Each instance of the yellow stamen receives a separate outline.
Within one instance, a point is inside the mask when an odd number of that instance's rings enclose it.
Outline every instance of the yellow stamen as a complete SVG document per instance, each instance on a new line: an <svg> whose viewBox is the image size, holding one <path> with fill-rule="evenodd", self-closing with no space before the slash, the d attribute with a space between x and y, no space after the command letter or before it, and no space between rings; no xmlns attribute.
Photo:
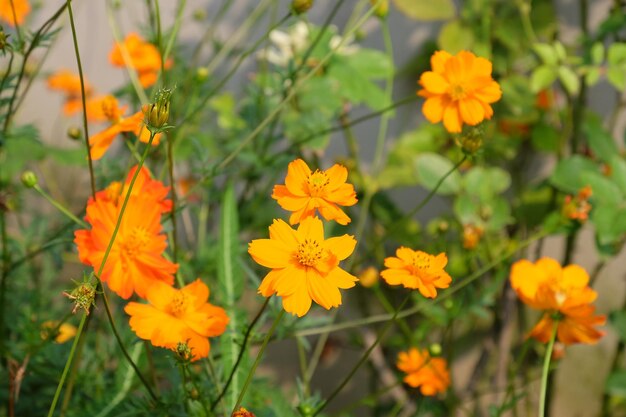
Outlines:
<svg viewBox="0 0 626 417"><path fill-rule="evenodd" d="M324 256L324 249L317 241L313 240L305 239L304 242L299 244L296 254L296 258L301 265L308 266L313 266L317 264Z"/></svg>
<svg viewBox="0 0 626 417"><path fill-rule="evenodd" d="M122 253L130 258L135 258L142 250L145 245L150 241L150 237L147 231L142 227L136 227L130 231L130 232L120 243Z"/></svg>
<svg viewBox="0 0 626 417"><path fill-rule="evenodd" d="M181 316L186 312L190 305L192 301L190 296L182 291L178 291L175 295L171 302L169 306L169 312L173 315L177 317Z"/></svg>
<svg viewBox="0 0 626 417"><path fill-rule="evenodd" d="M309 176L308 181L309 191L311 196L316 197L325 191L325 187L329 184L330 180L328 176L324 171L317 170Z"/></svg>

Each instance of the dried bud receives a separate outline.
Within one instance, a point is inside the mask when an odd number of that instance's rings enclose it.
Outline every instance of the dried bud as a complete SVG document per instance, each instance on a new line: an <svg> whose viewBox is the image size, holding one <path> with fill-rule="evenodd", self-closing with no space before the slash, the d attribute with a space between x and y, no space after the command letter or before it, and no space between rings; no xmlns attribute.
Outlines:
<svg viewBox="0 0 626 417"><path fill-rule="evenodd" d="M169 118L170 108L170 103L172 91L173 90L164 88L157 93L155 102L144 107L143 111L144 113L144 122L151 132L158 132L167 126L167 122Z"/></svg>
<svg viewBox="0 0 626 417"><path fill-rule="evenodd" d="M73 140L80 140L82 137L82 132L78 127L74 126L71 127L67 129L67 137Z"/></svg>
<svg viewBox="0 0 626 417"><path fill-rule="evenodd" d="M370 266L362 270L359 276L359 280L360 284L364 287L369 288L373 286L378 282L379 278L379 272L375 267Z"/></svg>
<svg viewBox="0 0 626 417"><path fill-rule="evenodd" d="M242 407L240 409L234 412L233 412L231 417L255 417L255 415L253 413Z"/></svg>
<svg viewBox="0 0 626 417"><path fill-rule="evenodd" d="M377 17L381 18L385 18L388 14L389 10L389 0L370 0L371 5L375 7L374 13Z"/></svg>
<svg viewBox="0 0 626 417"><path fill-rule="evenodd" d="M25 171L21 176L21 180L24 186L28 188L31 188L35 187L38 183L38 178L34 172L30 171Z"/></svg>
<svg viewBox="0 0 626 417"><path fill-rule="evenodd" d="M292 11L296 14L300 14L304 13L310 9L313 5L314 1L312 0L293 0L291 5Z"/></svg>
<svg viewBox="0 0 626 417"><path fill-rule="evenodd" d="M86 314L89 314L91 306L95 304L96 285L92 283L88 280L84 280L84 281L78 284L78 286L68 293L67 291L62 293L69 298L74 301L74 308L71 310L74 315L79 308L84 309Z"/></svg>

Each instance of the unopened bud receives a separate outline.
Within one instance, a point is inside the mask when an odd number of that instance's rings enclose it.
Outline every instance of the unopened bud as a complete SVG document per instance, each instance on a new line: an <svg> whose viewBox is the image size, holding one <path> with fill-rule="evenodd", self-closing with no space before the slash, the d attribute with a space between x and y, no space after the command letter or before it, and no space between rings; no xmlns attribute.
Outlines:
<svg viewBox="0 0 626 417"><path fill-rule="evenodd" d="M371 5L375 7L374 13L377 17L381 18L385 18L388 14L389 10L389 0L370 0Z"/></svg>
<svg viewBox="0 0 626 417"><path fill-rule="evenodd" d="M82 137L82 131L77 127L73 126L69 128L68 127L67 134L68 138L72 139L73 140L80 140Z"/></svg>
<svg viewBox="0 0 626 417"><path fill-rule="evenodd" d="M9 35L6 34L2 26L0 26L0 52L4 53L7 48L9 45L8 39Z"/></svg>
<svg viewBox="0 0 626 417"><path fill-rule="evenodd" d="M187 343L185 342L179 342L176 346L174 350L176 354L178 360L182 363L188 363L192 361L193 355L191 349Z"/></svg>
<svg viewBox="0 0 626 417"><path fill-rule="evenodd" d="M36 186L38 182L38 178L34 172L30 171L25 171L21 176L21 180L24 186L28 188L32 188Z"/></svg>
<svg viewBox="0 0 626 417"><path fill-rule="evenodd" d="M476 128L473 127L462 133L457 140L463 151L467 155L474 155L482 147L483 141L483 133L481 129L476 127Z"/></svg>
<svg viewBox="0 0 626 417"><path fill-rule="evenodd" d="M196 71L196 79L199 81L205 81L208 77L209 73L207 68L205 67L199 67Z"/></svg>
<svg viewBox="0 0 626 417"><path fill-rule="evenodd" d="M373 286L378 282L379 278L379 271L375 268L370 266L361 271L359 275L359 280L360 284L364 287L369 288Z"/></svg>
<svg viewBox="0 0 626 417"><path fill-rule="evenodd" d="M69 292L63 292L63 294L69 298L74 301L74 307L72 311L73 315L80 308L84 310L86 314L89 314L91 306L94 305L95 298L96 292L96 285L91 283L89 280L85 280L77 285L78 286Z"/></svg>
<svg viewBox="0 0 626 417"><path fill-rule="evenodd" d="M152 131L157 131L166 127L170 111L170 102L172 90L163 88L157 94L155 102L144 107L144 121L147 127Z"/></svg>
<svg viewBox="0 0 626 417"><path fill-rule="evenodd" d="M300 14L304 13L310 9L313 5L314 1L312 0L293 0L292 3L291 7L294 13L296 14Z"/></svg>
<svg viewBox="0 0 626 417"><path fill-rule="evenodd" d="M441 355L442 351L442 348L440 344L438 343L434 343L429 346L429 350L432 356L437 356Z"/></svg>

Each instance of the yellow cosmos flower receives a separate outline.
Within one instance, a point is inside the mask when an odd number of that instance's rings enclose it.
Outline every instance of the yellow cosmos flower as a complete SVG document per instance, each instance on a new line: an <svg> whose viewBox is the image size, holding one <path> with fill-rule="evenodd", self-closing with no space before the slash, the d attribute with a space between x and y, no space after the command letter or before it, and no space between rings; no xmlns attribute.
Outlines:
<svg viewBox="0 0 626 417"><path fill-rule="evenodd" d="M529 335L544 343L549 341L555 322L558 318L557 336L559 341L566 345L574 343L584 343L591 344L596 342L604 335L594 327L605 323L605 316L594 315L595 309L591 304L597 297L597 293L588 286L589 276L583 268L577 265L569 265L563 268L556 260L545 257L534 263L527 260L521 260L512 265L510 279L511 285L521 300L530 307L545 311L541 320L531 331Z"/></svg>
<svg viewBox="0 0 626 417"><path fill-rule="evenodd" d="M345 167L337 164L325 171L315 170L314 173L302 159L297 159L289 164L288 171L285 181L285 185L276 185L273 190L272 198L276 199L278 203L283 209L293 212L289 220L291 225L299 223L305 218L315 216L316 209L325 220L334 220L343 225L347 224L352 220L337 206L351 206L357 203L356 193L353 186L346 183L348 172Z"/></svg>
<svg viewBox="0 0 626 417"><path fill-rule="evenodd" d="M71 324L67 323L63 323L59 326L59 321L50 320L42 323L41 328L41 335L42 339L46 340L52 338L54 339L55 343L61 344L66 342L70 340L75 336L77 332L77 328ZM55 333L52 332L56 329Z"/></svg>
<svg viewBox="0 0 626 417"><path fill-rule="evenodd" d="M269 227L270 238L253 240L249 245L248 251L254 260L261 265L273 269L264 278L259 288L259 292L266 297L276 294L281 297L285 311L301 317L308 312L313 301L327 309L338 306L342 303L340 290L354 287L357 278L340 268L338 263L347 258L353 251L356 245L356 241L353 236L346 235L324 239L323 225L320 219L308 217L302 220L298 229L294 231L285 221L277 220Z"/></svg>
<svg viewBox="0 0 626 417"><path fill-rule="evenodd" d="M462 51L453 56L445 51L436 51L431 58L432 71L425 72L421 75L419 83L422 88L417 94L426 98L422 110L425 117L432 123L437 123L443 120L444 126L451 133L461 133L463 123L474 126L486 119L490 119L494 112L490 105L500 99L502 94L499 84L492 77L492 63L485 58L477 57L472 52Z"/></svg>
<svg viewBox="0 0 626 417"><path fill-rule="evenodd" d="M444 253L434 256L418 250L415 251L409 248L401 247L396 250L396 257L389 257L385 259L384 264L388 269L381 272L382 277L389 285L402 285L406 288L414 289L418 289L422 295L428 298L435 298L437 295L437 288L448 288L452 280L450 276L444 269L447 264L447 257Z"/></svg>

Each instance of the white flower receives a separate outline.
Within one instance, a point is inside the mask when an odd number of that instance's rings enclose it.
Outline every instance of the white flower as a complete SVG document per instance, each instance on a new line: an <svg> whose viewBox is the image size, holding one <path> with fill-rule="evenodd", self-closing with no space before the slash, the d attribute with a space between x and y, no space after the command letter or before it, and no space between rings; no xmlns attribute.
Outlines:
<svg viewBox="0 0 626 417"><path fill-rule="evenodd" d="M309 30L307 24L303 22L299 22L291 27L287 33L279 30L274 30L269 34L269 38L274 47L267 48L257 54L258 57L278 66L287 67L290 61L294 58L296 54L305 50L309 43Z"/></svg>

